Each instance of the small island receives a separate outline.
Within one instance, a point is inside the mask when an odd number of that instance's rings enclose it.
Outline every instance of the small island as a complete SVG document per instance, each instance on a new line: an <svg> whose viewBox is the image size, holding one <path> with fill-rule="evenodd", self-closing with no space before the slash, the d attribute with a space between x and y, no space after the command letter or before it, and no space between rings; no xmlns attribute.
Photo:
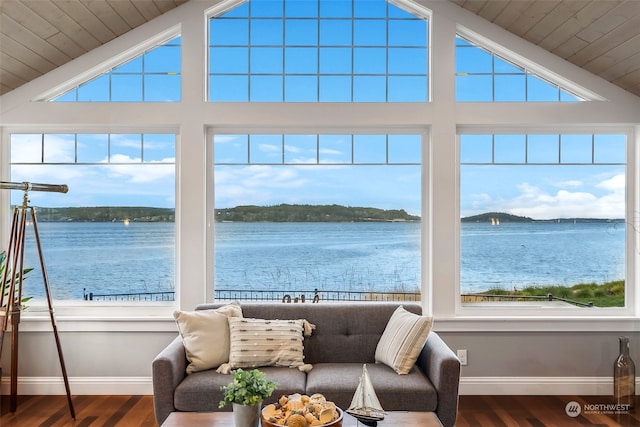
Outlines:
<svg viewBox="0 0 640 427"><path fill-rule="evenodd" d="M215 209L215 222L416 222L421 220L419 216L409 214L403 209L397 209L387 210L369 207L361 207L343 206L335 204L327 205L280 204L269 206L257 206L251 205L220 209ZM95 207L36 207L38 221L47 222L175 222L175 210L171 208L108 206L99 206Z"/></svg>
<svg viewBox="0 0 640 427"><path fill-rule="evenodd" d="M590 223L624 223L625 219L595 218L565 218L543 219L535 219L524 216L519 216L503 212L488 212L480 214L461 218L461 222L466 223L490 223L494 225L508 223Z"/></svg>
<svg viewBox="0 0 640 427"><path fill-rule="evenodd" d="M280 204L271 206L258 206L250 205L224 209L215 209L215 222L413 222L420 221L420 217L408 214L404 209L395 210L386 210L369 207L358 207L344 206L335 204L329 205Z"/></svg>

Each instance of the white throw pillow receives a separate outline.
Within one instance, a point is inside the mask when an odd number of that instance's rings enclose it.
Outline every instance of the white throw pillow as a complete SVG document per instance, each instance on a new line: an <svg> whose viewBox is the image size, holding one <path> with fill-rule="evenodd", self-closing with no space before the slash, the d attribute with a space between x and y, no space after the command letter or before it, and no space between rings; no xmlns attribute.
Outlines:
<svg viewBox="0 0 640 427"><path fill-rule="evenodd" d="M273 320L246 318L229 318L230 342L229 364L220 367L217 372L227 372L231 369L242 368L254 368L264 366L273 366L296 367L303 371L311 370L311 365L304 364L303 344L304 336L310 336L315 326L303 319L291 320Z"/></svg>
<svg viewBox="0 0 640 427"><path fill-rule="evenodd" d="M429 335L434 319L430 316L422 316L409 312L400 305L394 312L389 320L376 348L375 359L376 363L384 363L393 369L399 374L408 374L413 367Z"/></svg>
<svg viewBox="0 0 640 427"><path fill-rule="evenodd" d="M190 374L196 372L216 368L229 360L229 350L230 340L228 318L233 317L242 317L242 311L239 303L235 301L217 309L213 309L189 311L174 311L174 317L185 348L186 357L189 362L186 372Z"/></svg>

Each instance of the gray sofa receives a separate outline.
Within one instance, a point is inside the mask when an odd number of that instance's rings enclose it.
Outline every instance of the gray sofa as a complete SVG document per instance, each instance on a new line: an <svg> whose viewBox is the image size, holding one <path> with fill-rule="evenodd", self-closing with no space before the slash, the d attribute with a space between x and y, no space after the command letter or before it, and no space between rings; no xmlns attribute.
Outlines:
<svg viewBox="0 0 640 427"><path fill-rule="evenodd" d="M312 364L314 369L307 373L294 368L278 367L261 367L267 376L278 383L279 387L272 397L274 401L282 394L303 393L309 394L320 393L343 409L349 406L365 362L381 405L387 411L434 411L445 427L454 426L457 413L460 364L456 356L438 335L432 331L412 371L407 375L400 375L385 365L375 363L374 358L377 344L392 313L400 305L410 312L421 314L421 306L415 303L376 302L306 303L273 303L243 302L241 306L244 318L281 319L305 319L317 326L312 335L304 340L304 362ZM232 376L217 373L214 369L186 375L187 362L181 338L177 336L153 361L152 368L155 414L159 426L172 411L218 411L218 404L222 397L220 387L229 383ZM224 303L198 305L197 310L219 308ZM229 404L224 410L230 410Z"/></svg>

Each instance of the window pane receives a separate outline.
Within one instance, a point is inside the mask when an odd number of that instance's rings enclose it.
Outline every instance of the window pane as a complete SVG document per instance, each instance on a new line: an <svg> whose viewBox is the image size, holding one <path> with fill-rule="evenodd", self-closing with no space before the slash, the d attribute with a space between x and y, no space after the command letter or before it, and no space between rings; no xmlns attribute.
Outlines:
<svg viewBox="0 0 640 427"><path fill-rule="evenodd" d="M142 135L138 134L118 134L111 136L110 145L110 162L115 163L123 163L140 162L142 153Z"/></svg>
<svg viewBox="0 0 640 427"><path fill-rule="evenodd" d="M251 101L254 102L281 102L283 98L283 76L252 76L250 81Z"/></svg>
<svg viewBox="0 0 640 427"><path fill-rule="evenodd" d="M489 160L477 165L469 163L478 159L470 150L472 141L482 142L487 148L490 135L461 135L460 196L461 221L460 250L460 278L462 304L491 303L492 307L515 303L556 308L584 306L591 300L595 306L624 307L625 259L625 164L591 163L591 140L607 139L608 135L494 135L496 164ZM523 140L527 141L528 159L516 165L498 164L500 157L517 159ZM558 163L559 139L563 148L562 163ZM614 139L619 142L625 139L623 135L614 135ZM566 300L549 300L549 294ZM624 153L624 143L616 148ZM563 155L567 144L567 156Z"/></svg>
<svg viewBox="0 0 640 427"><path fill-rule="evenodd" d="M493 140L491 135L470 135L464 134L460 136L460 155L461 163L493 163Z"/></svg>
<svg viewBox="0 0 640 427"><path fill-rule="evenodd" d="M558 87L552 85L544 80L532 75L527 75L527 97L530 102L538 101L543 102L554 102L559 100L559 91Z"/></svg>
<svg viewBox="0 0 640 427"><path fill-rule="evenodd" d="M320 48L320 74L351 74L352 72L351 49L341 48Z"/></svg>
<svg viewBox="0 0 640 427"><path fill-rule="evenodd" d="M209 83L209 98L211 101L236 102L248 101L248 76L222 76L210 76Z"/></svg>
<svg viewBox="0 0 640 427"><path fill-rule="evenodd" d="M210 44L216 46L227 46L231 45L240 46L246 46L249 42L249 25L247 20L237 19L230 20L220 19L210 19L210 27L209 36Z"/></svg>
<svg viewBox="0 0 640 427"><path fill-rule="evenodd" d="M248 59L248 48L228 48L210 48L210 63L209 67L211 73L220 73L222 74L237 73L247 74L249 68Z"/></svg>
<svg viewBox="0 0 640 427"><path fill-rule="evenodd" d="M214 159L215 163L247 163L249 160L249 140L248 135L216 135L214 138Z"/></svg>
<svg viewBox="0 0 640 427"><path fill-rule="evenodd" d="M109 136L106 134L77 134L77 163L92 163L107 162L109 154Z"/></svg>
<svg viewBox="0 0 640 427"><path fill-rule="evenodd" d="M285 44L289 46L316 46L318 43L318 34L317 21L313 20L298 20L290 19L285 21Z"/></svg>
<svg viewBox="0 0 640 427"><path fill-rule="evenodd" d="M352 46L352 21L348 20L320 20L320 45L325 46Z"/></svg>
<svg viewBox="0 0 640 427"><path fill-rule="evenodd" d="M315 48L286 48L285 53L285 74L318 74L318 50Z"/></svg>
<svg viewBox="0 0 640 427"><path fill-rule="evenodd" d="M412 74L425 75L427 69L426 56L423 48L391 48L388 50L389 58L389 74Z"/></svg>
<svg viewBox="0 0 640 427"><path fill-rule="evenodd" d="M352 163L352 139L351 135L319 135L319 155L320 163L325 163L329 164L334 163L340 163L345 164Z"/></svg>
<svg viewBox="0 0 640 427"><path fill-rule="evenodd" d="M172 158L165 164L139 162L125 165L99 164L107 159L109 142L118 145L117 153L127 144L136 145L143 138L148 144L150 156L157 149L162 156L175 151L175 135L144 135L70 134L16 135L10 137L12 146L22 146L19 151L38 140L45 140L45 159L29 165L19 165L12 152L11 181L33 181L33 177L46 177L35 182L69 185L69 193L31 192L30 199L34 206L38 206L38 230L46 263L51 295L54 300L109 299L113 301L140 301L160 298L173 299L175 262L175 165ZM25 236L25 266L35 267L24 284L24 293L42 301L45 295L33 229L29 226ZM12 195L12 203L21 196L16 193Z"/></svg>
<svg viewBox="0 0 640 427"><path fill-rule="evenodd" d="M109 75L102 75L78 87L78 101L83 102L105 102L109 101L110 89L109 91L110 83Z"/></svg>
<svg viewBox="0 0 640 427"><path fill-rule="evenodd" d="M525 163L526 156L525 141L525 135L494 135L494 163Z"/></svg>
<svg viewBox="0 0 640 427"><path fill-rule="evenodd" d="M389 102L426 102L428 94L427 93L427 80L426 76L389 76L388 81L388 98Z"/></svg>
<svg viewBox="0 0 640 427"><path fill-rule="evenodd" d="M617 163L624 164L626 161L626 143L624 135L594 135L594 161L597 163Z"/></svg>
<svg viewBox="0 0 640 427"><path fill-rule="evenodd" d="M283 13L284 5L282 0L251 0L249 4L251 16L256 17L283 17Z"/></svg>
<svg viewBox="0 0 640 427"><path fill-rule="evenodd" d="M592 135L561 135L560 141L561 153L561 163L592 163L593 156L592 149Z"/></svg>
<svg viewBox="0 0 640 427"><path fill-rule="evenodd" d="M215 253L211 262L215 264L214 286L217 294L263 292L281 297L285 293L298 297L306 292L306 298L313 298L313 289L317 289L322 298L332 298L324 292L342 291L376 293L403 293L419 293L420 274L420 188L421 166L416 164L388 165L350 165L352 135L263 135L265 144L274 148L279 145L287 163L255 165L250 164L214 165L215 184L214 195L216 225L214 229ZM385 135L356 135L362 144L359 150L364 159L369 148L373 151L373 158L385 159ZM389 135L398 146L397 155L404 158L409 145L416 146L416 135ZM319 143L320 164L312 164Z"/></svg>
<svg viewBox="0 0 640 427"><path fill-rule="evenodd" d="M113 69L112 73L116 74L133 73L138 73L138 74L143 72L142 59L142 55L138 57L130 60Z"/></svg>
<svg viewBox="0 0 640 427"><path fill-rule="evenodd" d="M485 50L479 47L458 47L456 50L456 73L492 73L492 55Z"/></svg>
<svg viewBox="0 0 640 427"><path fill-rule="evenodd" d="M317 135L285 135L284 140L285 145L284 148L284 163L299 164L317 163Z"/></svg>
<svg viewBox="0 0 640 427"><path fill-rule="evenodd" d="M318 0L306 0L304 1L295 1L293 2L289 1L285 3L285 15L288 17L318 17Z"/></svg>
<svg viewBox="0 0 640 427"><path fill-rule="evenodd" d="M386 135L354 135L354 163L386 163L387 154L386 153Z"/></svg>
<svg viewBox="0 0 640 427"><path fill-rule="evenodd" d="M179 75L144 75L144 82L145 87L144 92L144 98L146 102L175 102L180 101L181 95L180 91L181 79Z"/></svg>
<svg viewBox="0 0 640 427"><path fill-rule="evenodd" d="M382 20L356 20L354 23L354 45L359 46L386 46L386 21Z"/></svg>
<svg viewBox="0 0 640 427"><path fill-rule="evenodd" d="M460 75L456 77L456 100L460 102L489 102L493 101L492 80L491 76L477 75Z"/></svg>
<svg viewBox="0 0 640 427"><path fill-rule="evenodd" d="M350 102L352 98L352 78L349 76L320 76L320 101L325 102Z"/></svg>
<svg viewBox="0 0 640 427"><path fill-rule="evenodd" d="M290 102L314 102L318 100L318 84L316 76L285 76L285 101Z"/></svg>
<svg viewBox="0 0 640 427"><path fill-rule="evenodd" d="M526 102L526 83L525 76L499 75L494 77L495 85L495 102Z"/></svg>
<svg viewBox="0 0 640 427"><path fill-rule="evenodd" d="M143 101L143 90L142 92L143 83L142 74L138 75L111 75L111 101L116 102L120 101L127 102L139 102Z"/></svg>
<svg viewBox="0 0 640 427"><path fill-rule="evenodd" d="M356 102L385 102L386 98L386 79L381 76L355 76L353 79L353 100Z"/></svg>
<svg viewBox="0 0 640 427"><path fill-rule="evenodd" d="M427 47L427 25L426 21L420 20L414 20L408 21L392 20L388 21L389 31L389 46L412 46Z"/></svg>
<svg viewBox="0 0 640 427"><path fill-rule="evenodd" d="M354 74L386 74L386 49L380 48L356 48L354 51Z"/></svg>
<svg viewBox="0 0 640 427"><path fill-rule="evenodd" d="M559 154L559 135L528 135L528 142L527 146L528 154L528 161L531 163L560 163Z"/></svg>
<svg viewBox="0 0 640 427"><path fill-rule="evenodd" d="M75 161L75 135L63 134L50 135L48 134L44 136L44 162L51 163L71 163Z"/></svg>
<svg viewBox="0 0 640 427"><path fill-rule="evenodd" d="M251 73L267 73L272 74L276 73L279 74L283 72L283 53L282 48L253 48L250 52L251 57L250 60Z"/></svg>
<svg viewBox="0 0 640 427"><path fill-rule="evenodd" d="M282 135L250 135L249 139L250 149L250 163L271 163L275 164L282 163Z"/></svg>
<svg viewBox="0 0 640 427"><path fill-rule="evenodd" d="M159 46L144 54L143 60L145 73L179 72L181 68L181 61L180 46Z"/></svg>
<svg viewBox="0 0 640 427"><path fill-rule="evenodd" d="M30 134L13 134L11 140L10 153L14 163L38 163L42 162L42 149L43 143L41 134L32 135Z"/></svg>
<svg viewBox="0 0 640 427"><path fill-rule="evenodd" d="M242 36L235 40L232 31L223 25L216 29L213 24L209 44L210 52L209 75L248 74L247 82L260 81L252 77L259 75L284 75L284 96L278 101L272 96L266 97L276 102L428 102L428 78L427 23L425 19L416 17L383 0L347 0L343 1L323 0L306 2L297 0L275 1L259 0L249 4L248 20L234 18L235 10L210 19L214 21L243 22L247 28L240 29ZM379 79L357 79L335 78L336 74L350 76L354 74L390 78L389 82L382 84ZM210 89L210 101L247 99L242 96L222 95ZM387 8L392 11L393 21L387 20ZM263 96L252 96L249 100L265 100ZM231 46L242 46L248 50L235 50ZM335 92L328 91L331 85L340 89ZM415 92L408 89L407 84L416 86ZM294 93L295 88L301 88L302 93ZM411 79L399 77L404 75L416 77ZM316 85L315 90L309 87L314 81ZM226 35L212 35L217 31ZM393 46L388 56L388 46Z"/></svg>
<svg viewBox="0 0 640 427"><path fill-rule="evenodd" d="M267 19L262 19L260 20L251 20L251 44L255 46L279 46L283 45L283 39L284 35L283 28L283 20Z"/></svg>
<svg viewBox="0 0 640 427"><path fill-rule="evenodd" d="M388 161L391 163L421 163L421 137L418 135L388 135Z"/></svg>
<svg viewBox="0 0 640 427"><path fill-rule="evenodd" d="M175 163L175 135L157 134L143 134L143 162L166 163Z"/></svg>

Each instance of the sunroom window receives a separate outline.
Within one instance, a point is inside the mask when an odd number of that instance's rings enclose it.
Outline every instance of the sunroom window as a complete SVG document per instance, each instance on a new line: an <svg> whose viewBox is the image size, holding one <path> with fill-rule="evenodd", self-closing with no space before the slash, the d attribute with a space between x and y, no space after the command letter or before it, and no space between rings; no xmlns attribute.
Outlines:
<svg viewBox="0 0 640 427"><path fill-rule="evenodd" d="M457 35L456 40L456 101L461 102L574 102L582 100L566 89L557 84L534 73L525 66L517 64L485 48L462 37Z"/></svg>
<svg viewBox="0 0 640 427"><path fill-rule="evenodd" d="M626 212L626 134L583 134L563 133L556 134L460 134L460 292L463 305L501 307L515 303L552 307L581 307L587 310L593 307L625 307L627 222Z"/></svg>
<svg viewBox="0 0 640 427"><path fill-rule="evenodd" d="M179 102L181 98L181 37L178 36L146 51L136 57L114 67L100 75L78 85L51 100L55 102Z"/></svg>
<svg viewBox="0 0 640 427"><path fill-rule="evenodd" d="M215 134L214 138L215 220L214 288L217 299L282 299L287 297L310 300L316 296L323 300L419 300L421 285L421 134Z"/></svg>
<svg viewBox="0 0 640 427"><path fill-rule="evenodd" d="M148 301L173 299L175 276L175 134L23 134L15 133L10 136L11 152L11 180L17 182L33 182L69 185L68 193L29 192L30 205L35 208L40 238L53 298L58 300ZM25 281L23 295L41 298L45 295L33 229L26 227L25 266L34 268ZM22 205L22 192L12 190L11 201L13 206Z"/></svg>
<svg viewBox="0 0 640 427"><path fill-rule="evenodd" d="M209 83L208 100L214 102L426 102L428 98L428 23L424 17L417 17L384 0L318 0L310 1L288 0L251 0L219 16L211 17L209 27Z"/></svg>

